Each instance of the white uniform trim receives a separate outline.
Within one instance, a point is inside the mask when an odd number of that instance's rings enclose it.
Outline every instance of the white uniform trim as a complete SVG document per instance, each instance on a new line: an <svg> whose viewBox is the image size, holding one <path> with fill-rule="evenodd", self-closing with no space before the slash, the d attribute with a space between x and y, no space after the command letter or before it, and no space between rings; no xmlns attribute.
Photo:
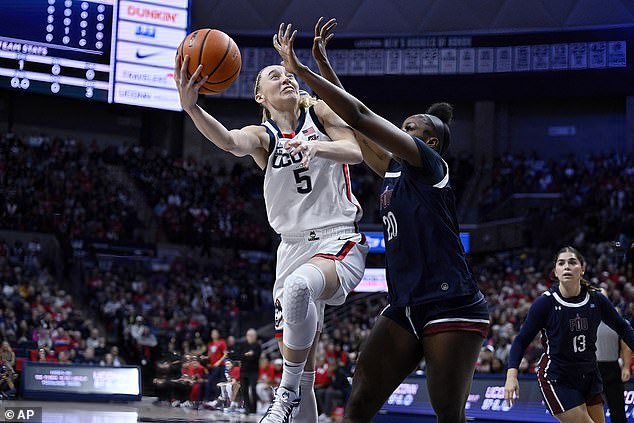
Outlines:
<svg viewBox="0 0 634 423"><path fill-rule="evenodd" d="M447 163L441 158L442 161L447 171L445 175L441 181L433 185L433 187L438 188L444 188L449 182L449 168Z"/></svg>
<svg viewBox="0 0 634 423"><path fill-rule="evenodd" d="M589 293L586 293L586 295L583 301L579 303L571 303L566 301L562 298L560 297L558 293L555 292L551 294L555 300L562 305L569 307L576 308L582 307L583 306L587 304L590 298L590 297Z"/></svg>
<svg viewBox="0 0 634 423"><path fill-rule="evenodd" d="M547 348L546 347L546 352L541 355L539 362L545 354L548 358L547 363L544 370L544 378L547 382L550 387L550 389L560 408L562 410L566 411L563 405L557 395L552 383L548 380L547 376L549 367L552 362L550 355L550 344L547 336L545 336L545 340ZM538 383L543 396L546 400L548 398L545 392L541 381L538 376ZM554 410L552 410L548 401L545 401L552 415L554 415Z"/></svg>
<svg viewBox="0 0 634 423"><path fill-rule="evenodd" d="M407 318L416 337L416 338L420 339L420 337L417 332L415 328L414 324L411 318L411 311L409 306L408 305L405 309L406 315Z"/></svg>
<svg viewBox="0 0 634 423"><path fill-rule="evenodd" d="M490 321L487 319L479 319L457 318L443 318L445 319L440 319L432 320L426 323L424 327L426 328L426 327L430 325L439 323L458 322L481 323L486 324L490 324Z"/></svg>
<svg viewBox="0 0 634 423"><path fill-rule="evenodd" d="M386 172L384 178L397 178L401 176L401 171L397 171L399 172Z"/></svg>

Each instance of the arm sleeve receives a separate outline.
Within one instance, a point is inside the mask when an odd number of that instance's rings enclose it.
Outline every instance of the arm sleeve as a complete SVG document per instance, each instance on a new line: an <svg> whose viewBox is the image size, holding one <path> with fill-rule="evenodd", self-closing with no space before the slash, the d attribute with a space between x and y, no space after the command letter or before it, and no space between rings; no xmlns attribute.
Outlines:
<svg viewBox="0 0 634 423"><path fill-rule="evenodd" d="M634 330L630 324L618 314L614 307L606 297L600 293L596 293L597 299L602 320L619 335L620 338L627 344L629 348L634 350Z"/></svg>
<svg viewBox="0 0 634 423"><path fill-rule="evenodd" d="M443 161L440 155L417 137L412 137L418 149L421 161L420 166L413 166L404 160L404 162L409 168L417 174L417 178L421 178L426 183L430 185L436 184L442 180L448 170L444 166Z"/></svg>
<svg viewBox="0 0 634 423"><path fill-rule="evenodd" d="M519 333L515 338L512 344L509 356L508 368L518 368L525 351L528 346L538 333L545 325L549 312L550 298L546 296L541 296L532 305Z"/></svg>

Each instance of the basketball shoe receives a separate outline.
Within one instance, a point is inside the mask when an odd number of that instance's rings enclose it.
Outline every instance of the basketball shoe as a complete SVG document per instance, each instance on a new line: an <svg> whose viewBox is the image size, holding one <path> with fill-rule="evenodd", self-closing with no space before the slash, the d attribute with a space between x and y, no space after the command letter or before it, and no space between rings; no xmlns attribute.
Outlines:
<svg viewBox="0 0 634 423"><path fill-rule="evenodd" d="M260 423L289 423L293 410L299 406L300 400L300 396L293 391L291 391L281 386L276 389L273 401L259 422Z"/></svg>

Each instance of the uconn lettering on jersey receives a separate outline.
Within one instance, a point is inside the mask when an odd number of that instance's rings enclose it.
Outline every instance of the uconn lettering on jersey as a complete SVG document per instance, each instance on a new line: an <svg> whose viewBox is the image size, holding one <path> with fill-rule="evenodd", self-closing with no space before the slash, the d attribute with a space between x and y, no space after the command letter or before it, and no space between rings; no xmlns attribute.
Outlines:
<svg viewBox="0 0 634 423"><path fill-rule="evenodd" d="M303 158L301 152L291 156L285 149L281 143L278 143L275 149L274 153L274 157L272 165L273 168L283 168L301 162ZM318 135L312 127L302 131L307 137L307 141L313 141L318 139Z"/></svg>
<svg viewBox="0 0 634 423"><path fill-rule="evenodd" d="M294 155L290 155L285 149L280 142L276 147L274 152L274 156L272 164L272 168L282 168L290 166L301 162L303 158L302 152L300 152Z"/></svg>

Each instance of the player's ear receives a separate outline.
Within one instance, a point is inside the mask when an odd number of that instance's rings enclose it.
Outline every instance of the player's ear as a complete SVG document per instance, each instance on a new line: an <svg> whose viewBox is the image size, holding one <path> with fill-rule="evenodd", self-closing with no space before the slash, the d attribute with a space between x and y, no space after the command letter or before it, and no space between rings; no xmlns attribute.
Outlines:
<svg viewBox="0 0 634 423"><path fill-rule="evenodd" d="M440 151L440 142L438 138L436 137L429 137L425 142L427 145L437 151Z"/></svg>
<svg viewBox="0 0 634 423"><path fill-rule="evenodd" d="M255 96L255 100L258 104L262 104L265 100L265 97L261 94L263 93L258 92Z"/></svg>

